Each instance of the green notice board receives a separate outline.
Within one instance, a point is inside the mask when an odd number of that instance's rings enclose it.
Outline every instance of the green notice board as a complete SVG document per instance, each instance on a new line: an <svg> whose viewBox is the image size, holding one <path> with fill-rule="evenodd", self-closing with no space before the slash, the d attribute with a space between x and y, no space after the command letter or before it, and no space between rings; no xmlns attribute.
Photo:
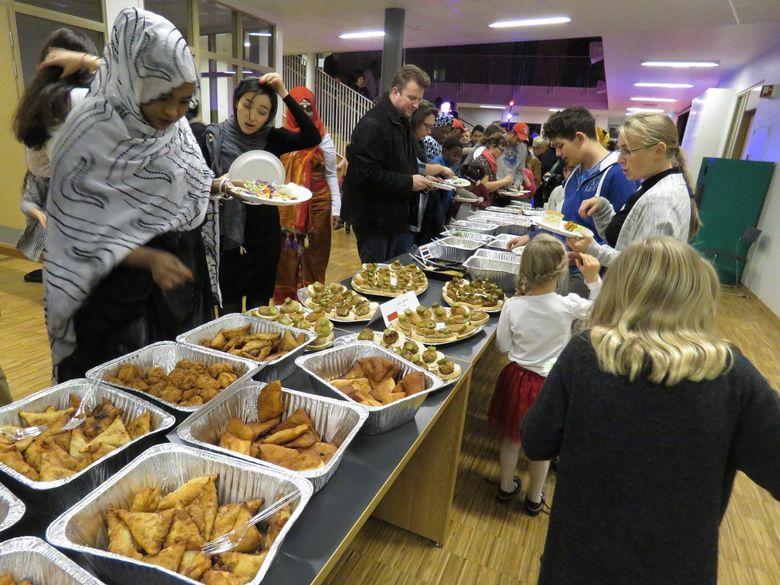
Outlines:
<svg viewBox="0 0 780 585"><path fill-rule="evenodd" d="M725 254L745 253L746 245L739 240L746 228L757 224L774 170L776 163L714 158L704 158L698 178L696 195L703 227L691 243L706 256L713 260L722 283L739 283L744 264Z"/></svg>

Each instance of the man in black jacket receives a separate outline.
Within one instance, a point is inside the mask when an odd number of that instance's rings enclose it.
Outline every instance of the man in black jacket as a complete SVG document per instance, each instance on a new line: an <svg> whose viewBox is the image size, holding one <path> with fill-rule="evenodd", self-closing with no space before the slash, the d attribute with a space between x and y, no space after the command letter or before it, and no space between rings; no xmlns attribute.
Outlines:
<svg viewBox="0 0 780 585"><path fill-rule="evenodd" d="M437 175L452 176L452 171L440 165L427 165L418 163L414 149L409 119L420 103L425 89L430 85L429 75L415 65L404 65L393 77L391 91L380 98L379 103L359 121L352 134L348 158L349 165L343 185L343 208L356 234L359 254L362 262L383 262L400 254L412 250L413 236L409 231L410 218L416 218L419 201L418 193L431 187L425 175Z"/></svg>

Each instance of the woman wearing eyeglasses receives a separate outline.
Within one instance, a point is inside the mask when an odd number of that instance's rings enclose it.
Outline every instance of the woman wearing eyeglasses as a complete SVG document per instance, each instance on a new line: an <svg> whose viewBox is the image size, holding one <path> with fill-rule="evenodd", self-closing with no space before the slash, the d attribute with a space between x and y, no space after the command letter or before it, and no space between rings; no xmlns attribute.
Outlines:
<svg viewBox="0 0 780 585"><path fill-rule="evenodd" d="M479 155L475 157L473 163L484 175L482 182L488 193L494 193L504 188L513 186L514 181L514 177L510 175L497 179L498 163L497 162L507 145L506 137L503 133L497 132L483 139L483 148ZM496 197L493 201L493 205L504 206L510 201L504 197Z"/></svg>
<svg viewBox="0 0 780 585"><path fill-rule="evenodd" d="M580 239L567 239L569 246L576 251L588 253L598 258L602 265L608 266L631 242L654 236L669 235L685 243L696 234L700 225L697 207L692 195L685 157L679 142L676 126L667 115L654 113L638 113L628 118L619 129L618 146L618 160L628 180L642 180L641 186L617 213L608 200L600 196L584 200L578 212L582 218L593 217L599 233L604 235L606 243L598 244L591 233Z"/></svg>
<svg viewBox="0 0 780 585"><path fill-rule="evenodd" d="M313 198L302 204L279 209L282 231L282 249L277 272L275 300L281 303L288 297L295 298L296 290L314 282L324 282L331 249L331 230L340 223L341 197L337 173L337 153L335 145L318 114L313 93L305 87L299 86L290 90L290 94L315 125L322 139L319 146L286 154L281 158L285 166L287 180L309 188L313 194ZM285 128L294 132L301 132L294 116L288 114L285 119Z"/></svg>
<svg viewBox="0 0 780 585"><path fill-rule="evenodd" d="M289 95L279 73L268 73L260 78L246 77L238 84L234 92L233 116L226 121L208 126L201 147L205 158L217 176L225 175L238 155L251 150L263 150L279 156L289 152L316 147L321 141L320 131L294 98ZM224 312L241 312L244 296L247 309L266 304L273 295L282 241L279 214L276 207L264 205L247 206L236 200L226 200L220 206L220 244L221 248L220 281ZM277 95L281 98L299 127L300 132L272 127L277 109Z"/></svg>

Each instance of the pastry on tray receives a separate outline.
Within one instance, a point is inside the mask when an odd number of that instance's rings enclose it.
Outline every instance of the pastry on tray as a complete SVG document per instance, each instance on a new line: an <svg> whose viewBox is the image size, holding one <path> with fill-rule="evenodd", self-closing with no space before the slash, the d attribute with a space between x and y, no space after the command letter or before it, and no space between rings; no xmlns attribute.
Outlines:
<svg viewBox="0 0 780 585"><path fill-rule="evenodd" d="M395 297L410 291L419 294L428 289L428 282L424 272L415 264L403 265L397 260L390 264L376 264L370 263L362 265L361 270L352 278L352 287L359 292L380 296Z"/></svg>
<svg viewBox="0 0 780 585"><path fill-rule="evenodd" d="M332 346L334 338L333 331L333 325L325 313L318 311L312 311L304 307L300 302L287 298L283 304L277 306L272 300L270 304L250 310L247 314L276 322L280 324L314 332L317 336L313 342L306 347L307 351L318 351Z"/></svg>
<svg viewBox="0 0 780 585"><path fill-rule="evenodd" d="M413 340L432 345L439 345L454 342L475 335L489 319L488 315L482 311L474 311L464 306L458 306L450 308L435 304L431 307L419 306L415 310L409 309L392 322L391 326L400 331Z"/></svg>
<svg viewBox="0 0 780 585"><path fill-rule="evenodd" d="M378 308L378 303L370 301L363 296L338 283L331 283L327 285L320 282L316 282L306 287L306 293L305 306L310 309L324 313L329 318L338 321L369 321L373 316Z"/></svg>
<svg viewBox="0 0 780 585"><path fill-rule="evenodd" d="M451 306L463 306L480 311L500 311L504 303L505 295L502 289L494 283L483 280L476 280L470 281L461 277L456 277L444 284L442 293L443 299Z"/></svg>

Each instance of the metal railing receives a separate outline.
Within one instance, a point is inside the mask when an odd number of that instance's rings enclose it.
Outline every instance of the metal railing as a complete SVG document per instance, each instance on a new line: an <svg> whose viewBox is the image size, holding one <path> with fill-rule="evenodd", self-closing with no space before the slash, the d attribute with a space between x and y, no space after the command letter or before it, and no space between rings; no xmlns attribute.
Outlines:
<svg viewBox="0 0 780 585"><path fill-rule="evenodd" d="M306 64L302 55L283 55L283 69L282 76L286 87L289 88L306 85Z"/></svg>
<svg viewBox="0 0 780 585"><path fill-rule="evenodd" d="M406 61L420 67L429 73L434 84L441 83L525 86L594 87L603 74L598 74L601 68L597 71L588 56L483 55L432 53L418 53L406 51Z"/></svg>
<svg viewBox="0 0 780 585"><path fill-rule="evenodd" d="M358 122L373 106L373 102L349 87L333 78L317 67L315 81L315 95L320 116L332 137L336 146L337 151L341 156L345 156L346 147L351 138L351 134Z"/></svg>

